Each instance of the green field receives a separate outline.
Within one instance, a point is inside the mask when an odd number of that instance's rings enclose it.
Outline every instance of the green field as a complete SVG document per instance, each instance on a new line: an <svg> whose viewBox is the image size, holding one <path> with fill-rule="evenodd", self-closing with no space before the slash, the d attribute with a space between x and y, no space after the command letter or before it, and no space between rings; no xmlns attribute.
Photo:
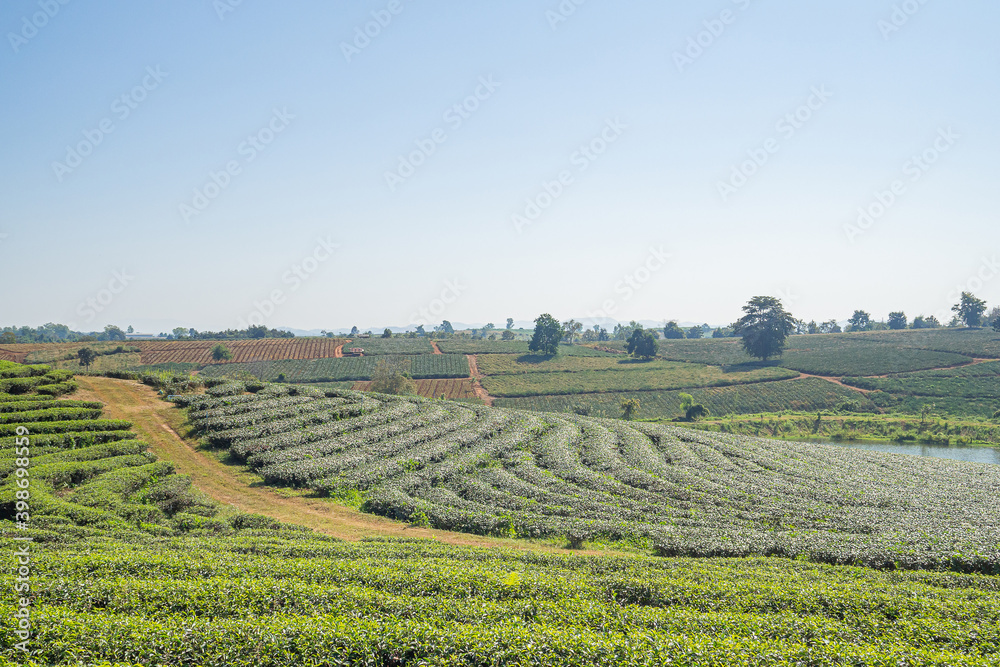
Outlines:
<svg viewBox="0 0 1000 667"><path fill-rule="evenodd" d="M433 354L433 347L427 338L401 338L395 337L386 339L379 337L366 338L368 339L354 338L344 345L344 353L348 352L353 348L362 348L365 355L410 355Z"/></svg>
<svg viewBox="0 0 1000 667"><path fill-rule="evenodd" d="M704 404L713 415L752 414L790 410L813 412L833 409L844 401L856 402L861 409L876 410L875 406L862 394L817 378L804 378L785 381L749 384L718 388L693 389L689 391L696 402ZM573 395L550 395L520 398L503 398L496 401L495 406L550 412L573 412L580 409L596 416L617 417L621 415L620 401L627 398L639 399L641 407L639 417L645 419L672 419L681 415L679 391L648 392L614 392Z"/></svg>
<svg viewBox="0 0 1000 667"><path fill-rule="evenodd" d="M981 331L974 331L972 336L947 336L960 331L947 330L934 337L922 336L920 331L896 332L892 335L870 333L799 335L789 337L786 351L772 362L778 365L810 374L833 376L878 375L952 366L968 363L970 354L987 356L983 348L990 346L993 337ZM742 351L741 341L734 339L659 340L659 355L662 359L719 365L736 365L754 361ZM602 345L623 349L624 343L615 342ZM927 349L920 347L925 344L935 346Z"/></svg>
<svg viewBox="0 0 1000 667"><path fill-rule="evenodd" d="M428 523L436 528L507 537L601 539L653 545L661 554L712 556L781 555L841 564L864 564L877 567L944 568L1000 573L1000 468L988 466L698 432L661 425L465 406L450 402L346 392L330 395L285 397L283 388L273 387L255 397L187 398L190 420L213 447L225 448L271 485L308 488L323 494L361 496L363 510L396 519Z"/></svg>
<svg viewBox="0 0 1000 667"><path fill-rule="evenodd" d="M201 536L148 540L139 535L86 537L71 530L61 539L36 549L32 617L36 633L30 644L37 664L152 664L224 667L286 667L293 664L326 665L556 666L687 665L996 665L1000 656L1000 578L944 572L887 572L820 565L777 558L711 559L558 556L499 549L458 548L424 541L343 543L290 531L254 530L234 535L200 528ZM14 608L8 597L2 604L4 628L0 659L19 661L13 646ZM12 587L15 544L3 541L4 584Z"/></svg>
<svg viewBox="0 0 1000 667"><path fill-rule="evenodd" d="M549 395L593 393L612 391L651 391L713 386L722 386L797 378L800 373L783 368L771 367L758 368L744 372L725 372L717 367L688 363L659 361L648 364L627 364L628 371L606 370L582 370L575 372L530 372L490 376L483 379L482 384L490 394L499 397L517 397Z"/></svg>
<svg viewBox="0 0 1000 667"><path fill-rule="evenodd" d="M0 546L3 586L13 591L20 537L31 537L30 661L16 647L16 598L4 599L0 664L139 664L280 667L292 664L518 666L786 664L873 665L994 665L1000 662L1000 471L982 466L693 432L661 426L470 407L455 403L271 385L254 395L189 396L187 415L216 446L224 446L272 483L308 484L324 494L356 488L366 509L416 523L521 538L527 549L457 547L425 539L376 538L351 544L266 517L223 508L146 451L126 422L99 418L100 404L28 393L0 399ZM0 363L0 375L29 378L40 369ZM29 476L19 475L15 445L30 447ZM30 495L19 508L16 480L30 477ZM603 549L602 555L577 555L563 546ZM30 427L29 443L15 443L15 427ZM26 529L15 525L17 511L31 512ZM813 379L752 386L821 383ZM105 423L119 430L92 430Z"/></svg>
<svg viewBox="0 0 1000 667"><path fill-rule="evenodd" d="M925 371L894 375L889 377L853 377L845 378L845 383L865 389L886 391L891 393L915 396L944 397L959 397L1000 399L1000 361L968 365L953 369Z"/></svg>
<svg viewBox="0 0 1000 667"><path fill-rule="evenodd" d="M443 354L512 354L523 355L530 354L528 341L502 341L476 340L453 338L436 341ZM559 354L570 356L613 356L612 354L604 352L583 345L571 345L564 343L559 345Z"/></svg>
<svg viewBox="0 0 1000 667"><path fill-rule="evenodd" d="M283 374L286 382L316 383L370 380L378 362L383 357L366 356L305 360L284 360L260 362L219 364L205 367L200 374L206 377L234 377L241 372L250 374L268 381L275 381ZM426 354L406 356L412 377L419 379L452 378L468 377L470 373L467 359L463 356Z"/></svg>

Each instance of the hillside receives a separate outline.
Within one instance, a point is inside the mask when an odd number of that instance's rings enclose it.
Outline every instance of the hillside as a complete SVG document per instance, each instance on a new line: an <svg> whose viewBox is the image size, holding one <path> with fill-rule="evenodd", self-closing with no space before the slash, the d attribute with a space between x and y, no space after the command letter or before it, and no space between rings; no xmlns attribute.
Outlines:
<svg viewBox="0 0 1000 667"><path fill-rule="evenodd" d="M334 498L354 499L367 511L419 524L486 535L540 538L559 536L581 544L587 540L621 540L653 546L663 555L778 555L888 567L941 567L990 572L1000 572L1000 468L692 431L669 426L471 406L441 401L272 386L252 396L234 385L231 396L186 398L190 420L211 446L225 448L271 485L308 488Z"/></svg>

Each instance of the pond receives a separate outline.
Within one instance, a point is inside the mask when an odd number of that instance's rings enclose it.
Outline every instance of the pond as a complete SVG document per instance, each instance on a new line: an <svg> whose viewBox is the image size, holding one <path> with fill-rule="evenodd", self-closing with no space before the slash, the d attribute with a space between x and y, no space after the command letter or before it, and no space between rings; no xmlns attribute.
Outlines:
<svg viewBox="0 0 1000 667"><path fill-rule="evenodd" d="M1000 448L980 446L981 447L966 446L923 444L905 444L838 441L823 441L815 444L830 445L849 448L898 454L903 454L963 461L1000 465Z"/></svg>

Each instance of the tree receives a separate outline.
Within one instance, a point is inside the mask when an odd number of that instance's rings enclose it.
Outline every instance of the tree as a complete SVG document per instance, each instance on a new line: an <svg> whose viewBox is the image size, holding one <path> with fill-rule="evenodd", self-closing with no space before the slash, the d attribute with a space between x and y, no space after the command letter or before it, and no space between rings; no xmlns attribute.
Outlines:
<svg viewBox="0 0 1000 667"><path fill-rule="evenodd" d="M495 324L491 322L490 322L485 325L484 324L483 330L484 332L491 331L496 329Z"/></svg>
<svg viewBox="0 0 1000 667"><path fill-rule="evenodd" d="M416 333L420 336L426 336L426 332L424 328L424 325L421 324L416 327Z"/></svg>
<svg viewBox="0 0 1000 667"><path fill-rule="evenodd" d="M574 343L577 336L583 327L582 323L578 322L573 319L563 323L562 326L569 343Z"/></svg>
<svg viewBox="0 0 1000 667"><path fill-rule="evenodd" d="M681 339L685 338L685 333L683 329L679 327L676 321L668 321L664 327L663 332L665 339Z"/></svg>
<svg viewBox="0 0 1000 667"><path fill-rule="evenodd" d="M79 361L79 365L84 366L89 370L90 366L97 357L97 353L92 349L88 347L84 347L79 350L77 354Z"/></svg>
<svg viewBox="0 0 1000 667"><path fill-rule="evenodd" d="M912 328L917 329L936 328L940 327L940 323L935 316L931 316L925 317L921 315L915 317L912 323Z"/></svg>
<svg viewBox="0 0 1000 667"><path fill-rule="evenodd" d="M795 330L795 318L784 309L780 300L769 296L755 296L743 308L744 316L733 325L735 333L743 339L743 347L747 353L765 361L771 357L780 356L784 349L787 337Z"/></svg>
<svg viewBox="0 0 1000 667"><path fill-rule="evenodd" d="M212 348L211 353L212 358L216 361L231 360L232 358L232 353L224 344L218 343Z"/></svg>
<svg viewBox="0 0 1000 667"><path fill-rule="evenodd" d="M862 310L855 310L852 316L848 321L848 331L868 331L871 327L871 318L870 314Z"/></svg>
<svg viewBox="0 0 1000 667"><path fill-rule="evenodd" d="M349 335L353 337L358 335L359 334L359 330L357 326L352 326L351 330Z"/></svg>
<svg viewBox="0 0 1000 667"><path fill-rule="evenodd" d="M712 336L712 338L723 338L725 337L725 333L723 332L722 328L717 328L713 331Z"/></svg>
<svg viewBox="0 0 1000 667"><path fill-rule="evenodd" d="M513 327L514 323L514 319L510 317L509 316L506 320L506 329L510 331Z"/></svg>
<svg viewBox="0 0 1000 667"><path fill-rule="evenodd" d="M632 420L640 411L641 407L639 399L635 398L629 398L620 400L620 407L622 410L623 419L627 420Z"/></svg>
<svg viewBox="0 0 1000 667"><path fill-rule="evenodd" d="M687 421L693 421L701 417L709 415L709 410L699 403L695 403L692 395L683 392L678 395L681 401L681 410L685 413L683 418Z"/></svg>
<svg viewBox="0 0 1000 667"><path fill-rule="evenodd" d="M549 314L545 313L536 318L534 332L529 347L530 351L552 356L558 354L558 346L565 334L563 329L559 322Z"/></svg>
<svg viewBox="0 0 1000 667"><path fill-rule="evenodd" d="M454 329L452 324L447 320L443 320L441 324L434 327L434 330L446 335L450 335L454 334Z"/></svg>
<svg viewBox="0 0 1000 667"><path fill-rule="evenodd" d="M503 331L501 338L504 341L510 341L515 340L516 336L513 331L508 329Z"/></svg>
<svg viewBox="0 0 1000 667"><path fill-rule="evenodd" d="M249 337L252 339L262 339L266 337L268 332L266 326L262 325L258 325L254 326L248 326L247 332Z"/></svg>
<svg viewBox="0 0 1000 667"><path fill-rule="evenodd" d="M686 335L687 339L699 339L703 337L704 332L701 326L692 326L688 331Z"/></svg>
<svg viewBox="0 0 1000 667"><path fill-rule="evenodd" d="M611 337L606 328L595 326L596 336L597 341L601 342L605 342L610 341Z"/></svg>
<svg viewBox="0 0 1000 667"><path fill-rule="evenodd" d="M371 391L381 393L398 395L415 393L415 386L409 375L410 361L397 357L388 357L380 359L372 373Z"/></svg>
<svg viewBox="0 0 1000 667"><path fill-rule="evenodd" d="M102 336L105 340L126 340L126 334L120 327L110 324L105 326Z"/></svg>
<svg viewBox="0 0 1000 667"><path fill-rule="evenodd" d="M391 338L392 336L392 332L389 328L385 328L381 336L384 339Z"/></svg>
<svg viewBox="0 0 1000 667"><path fill-rule="evenodd" d="M908 324L907 318L904 312L899 311L889 313L887 324L889 329L896 330L906 329Z"/></svg>
<svg viewBox="0 0 1000 667"><path fill-rule="evenodd" d="M959 303L954 305L951 310L956 313L956 316L965 323L967 327L979 327L982 323L982 317L987 307L985 301L975 297L971 292L962 292Z"/></svg>
<svg viewBox="0 0 1000 667"><path fill-rule="evenodd" d="M11 344L16 343L16 338L15 334L11 331L4 331L3 334L0 334L0 343L7 344Z"/></svg>
<svg viewBox="0 0 1000 667"><path fill-rule="evenodd" d="M127 333L130 334L134 333L134 329L132 325L129 325L127 328Z"/></svg>
<svg viewBox="0 0 1000 667"><path fill-rule="evenodd" d="M990 324L994 331L1000 332L1000 314L999 314L991 320Z"/></svg>
<svg viewBox="0 0 1000 667"><path fill-rule="evenodd" d="M635 329L626 343L626 351L634 357L647 360L656 357L658 350L658 345L653 331L639 329Z"/></svg>
<svg viewBox="0 0 1000 667"><path fill-rule="evenodd" d="M835 319L830 320L822 323L819 328L819 332L825 334L836 333L840 333L842 332L841 328Z"/></svg>

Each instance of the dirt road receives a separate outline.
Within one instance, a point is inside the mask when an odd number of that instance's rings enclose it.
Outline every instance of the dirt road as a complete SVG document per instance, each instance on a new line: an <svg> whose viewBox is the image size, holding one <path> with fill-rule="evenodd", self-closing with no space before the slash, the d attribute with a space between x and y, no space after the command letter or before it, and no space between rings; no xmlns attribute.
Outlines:
<svg viewBox="0 0 1000 667"><path fill-rule="evenodd" d="M481 379L484 377L478 368L476 357L475 355L466 355L469 363L470 370L473 380L473 389L477 398L481 399L487 406L493 406L494 398L490 396L481 383Z"/></svg>

